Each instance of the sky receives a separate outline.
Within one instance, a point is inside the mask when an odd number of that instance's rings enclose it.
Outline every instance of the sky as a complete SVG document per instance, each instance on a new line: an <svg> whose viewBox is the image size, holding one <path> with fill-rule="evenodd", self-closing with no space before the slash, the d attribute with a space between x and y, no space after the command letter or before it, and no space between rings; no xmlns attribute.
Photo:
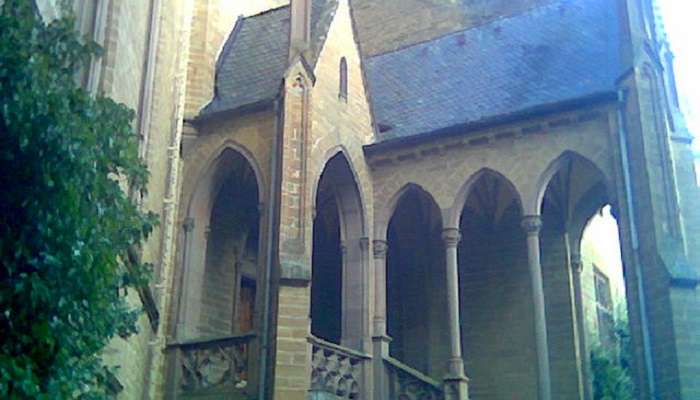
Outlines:
<svg viewBox="0 0 700 400"><path fill-rule="evenodd" d="M691 134L695 136L700 135L700 23L700 2L696 0L657 0L660 6L671 48L675 56L675 68L678 91ZM694 146L696 154L700 154L700 141L695 141Z"/></svg>

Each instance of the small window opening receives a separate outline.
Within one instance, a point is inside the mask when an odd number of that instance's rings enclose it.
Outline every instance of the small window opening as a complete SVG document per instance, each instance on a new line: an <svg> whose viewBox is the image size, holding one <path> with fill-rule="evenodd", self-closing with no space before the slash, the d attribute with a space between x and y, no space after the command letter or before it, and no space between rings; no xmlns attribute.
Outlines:
<svg viewBox="0 0 700 400"><path fill-rule="evenodd" d="M606 348L610 349L614 348L615 338L615 326L613 312L613 304L611 292L610 282L608 277L594 265L594 279L597 317L598 323L598 331L600 343Z"/></svg>
<svg viewBox="0 0 700 400"><path fill-rule="evenodd" d="M339 72L339 99L347 101L348 84L347 67L347 62L345 57L342 57L340 61Z"/></svg>

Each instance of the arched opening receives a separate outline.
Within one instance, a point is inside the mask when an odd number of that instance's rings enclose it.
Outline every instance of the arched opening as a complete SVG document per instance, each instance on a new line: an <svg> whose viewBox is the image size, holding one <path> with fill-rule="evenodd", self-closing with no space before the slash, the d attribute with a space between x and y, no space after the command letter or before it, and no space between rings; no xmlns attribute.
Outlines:
<svg viewBox="0 0 700 400"><path fill-rule="evenodd" d="M599 375L613 374L623 379L614 384L617 390L624 391L633 398L629 348L625 290L618 227L611 210L605 176L591 161L572 153L563 155L555 164L557 169L547 184L541 207L543 225L540 234L542 271L546 310L552 385L552 393L563 398L583 396L593 399L597 386L610 378ZM601 357L608 357L603 366Z"/></svg>
<svg viewBox="0 0 700 400"><path fill-rule="evenodd" d="M246 160L238 154L233 154L229 170L215 192L208 226L202 295L202 306L199 323L199 334L205 336L215 336L253 331L254 326L254 309L259 268L258 263L259 217L257 183L252 169Z"/></svg>
<svg viewBox="0 0 700 400"><path fill-rule="evenodd" d="M582 293L583 325L585 346L591 362L591 385L600 391L606 384L606 376L622 374L619 384L628 387L620 389L632 395L632 360L626 292L619 238L619 229L610 205L605 205L593 216L588 221L582 234L579 246L580 262L580 284ZM594 393L596 399L603 393Z"/></svg>
<svg viewBox="0 0 700 400"><path fill-rule="evenodd" d="M257 306L262 278L260 243L260 191L258 171L243 153L233 148L225 148L200 178L189 202L183 233L183 270L179 281L180 294L174 307L177 311L176 336L179 342L171 348L168 398L198 396L202 393L231 393L252 394L257 384L257 345L254 332L258 326L257 318L260 314Z"/></svg>
<svg viewBox="0 0 700 400"><path fill-rule="evenodd" d="M313 232L311 304L311 334L321 339L353 348L360 348L362 339L362 326L366 325L366 309L363 305L364 285L360 240L364 235L363 215L360 197L360 192L350 165L342 152L329 159L321 175L316 193Z"/></svg>
<svg viewBox="0 0 700 400"><path fill-rule="evenodd" d="M254 329L256 324L254 318L260 268L259 239L260 233L259 192L258 176L248 159L241 152L227 147L200 179L188 207L188 223L185 229L183 292L179 303L178 338L190 340L197 338L248 332Z"/></svg>
<svg viewBox="0 0 700 400"><path fill-rule="evenodd" d="M445 363L449 354L449 338L448 323L445 313L447 309L446 284L445 249L442 240L442 222L440 210L430 195L417 187L413 186L406 190L399 199L388 226L387 239L388 244L387 261L387 331L392 340L390 344L390 356L435 379L442 379L445 372Z"/></svg>
<svg viewBox="0 0 700 400"><path fill-rule="evenodd" d="M522 214L519 196L509 181L499 174L486 169L471 186L461 211L460 228L462 240L458 249L462 344L466 373L470 380L470 394L475 397L483 396L494 399L517 398L533 398L537 396L536 355L534 348L533 311L525 235L521 227Z"/></svg>

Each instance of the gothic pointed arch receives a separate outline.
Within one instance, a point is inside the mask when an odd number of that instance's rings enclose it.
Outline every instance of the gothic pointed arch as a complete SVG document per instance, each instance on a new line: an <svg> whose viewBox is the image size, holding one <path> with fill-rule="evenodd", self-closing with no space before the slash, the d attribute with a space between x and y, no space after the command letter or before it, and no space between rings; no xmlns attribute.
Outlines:
<svg viewBox="0 0 700 400"><path fill-rule="evenodd" d="M491 168L483 168L469 177L469 178L459 190L450 210L447 223L448 226L458 227L462 218L464 217L465 205L475 192L475 199L481 203L479 208L483 210L491 212L496 219L504 212L511 208L522 214L522 203L520 194L515 186L505 175Z"/></svg>
<svg viewBox="0 0 700 400"><path fill-rule="evenodd" d="M444 371L444 361L449 355L447 322L443 311L447 309L445 255L444 244L442 239L443 225L441 212L433 197L419 186L414 184L409 184L400 190L389 205L390 215L386 235L388 247L386 258L387 268L386 288L387 314L387 333L393 339L389 346L390 356L435 379L439 379Z"/></svg>
<svg viewBox="0 0 700 400"><path fill-rule="evenodd" d="M204 168L188 200L184 228L184 244L182 254L182 267L179 291L181 295L177 308L176 337L189 339L214 334L224 334L242 330L252 330L255 323L252 318L256 294L246 293L249 308L244 312L249 318L242 325L238 319L240 315L239 303L242 287L253 286L258 277L257 264L259 260L260 226L260 207L263 190L260 172L251 155L245 149L228 142ZM208 310L217 315L220 320L218 324L212 324L201 319ZM208 295L216 291L231 299L220 304ZM207 285L227 284L215 290Z"/></svg>
<svg viewBox="0 0 700 400"><path fill-rule="evenodd" d="M364 215L361 193L353 168L344 151L340 150L330 157L325 164L315 188L312 255L311 316L311 334L326 341L361 350L369 325L365 302L369 302L368 295L364 289L368 279L366 275L367 263L363 253L367 252Z"/></svg>
<svg viewBox="0 0 700 400"><path fill-rule="evenodd" d="M524 232L521 227L523 216L520 195L513 183L502 174L492 169L484 168L471 176L460 190L453 207L454 226L459 227L462 239L458 247L458 271L460 292L461 340L464 357L465 373L471 378L470 391L477 393L488 393L495 398L536 397L536 386L530 383L538 380L533 370L523 371L520 366L537 363L535 353L521 350L535 347L535 333L533 328L534 312L527 260L528 258Z"/></svg>
<svg viewBox="0 0 700 400"><path fill-rule="evenodd" d="M541 211L545 194L553 179L556 179L557 175L561 173L569 173L566 171L582 171L590 175L589 180L602 181L607 188L613 188L608 177L599 166L588 158L574 151L568 150L560 154L557 158L550 162L546 169L542 172L537 180L536 190L535 195L528 199L529 203L526 206L526 213L534 215L539 215ZM570 176L565 179L572 180Z"/></svg>

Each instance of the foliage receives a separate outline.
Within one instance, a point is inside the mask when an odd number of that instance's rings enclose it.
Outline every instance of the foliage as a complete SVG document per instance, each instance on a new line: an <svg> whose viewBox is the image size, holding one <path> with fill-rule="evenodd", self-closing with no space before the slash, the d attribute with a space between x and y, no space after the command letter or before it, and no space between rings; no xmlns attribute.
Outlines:
<svg viewBox="0 0 700 400"><path fill-rule="evenodd" d="M110 374L100 359L101 351L115 334L125 336L133 333L139 312L128 305L124 296L125 289L147 282L148 267L137 262L128 268L124 265L150 231L155 221L154 215L141 213L128 194L142 192L147 180L147 171L138 156L138 140L132 128L133 111L102 96L92 97L76 84L78 74L100 50L95 44L81 41L74 29L76 21L70 16L45 24L35 11L32 0L5 0L0 15L0 183L2 190L0 201L0 398L107 398L106 382Z"/></svg>
<svg viewBox="0 0 700 400"><path fill-rule="evenodd" d="M594 400L634 400L634 385L630 374L631 348L630 338L628 324L626 319L616 319L615 335L617 340L617 349L608 349L599 345L594 348L591 353L591 368L593 375Z"/></svg>

